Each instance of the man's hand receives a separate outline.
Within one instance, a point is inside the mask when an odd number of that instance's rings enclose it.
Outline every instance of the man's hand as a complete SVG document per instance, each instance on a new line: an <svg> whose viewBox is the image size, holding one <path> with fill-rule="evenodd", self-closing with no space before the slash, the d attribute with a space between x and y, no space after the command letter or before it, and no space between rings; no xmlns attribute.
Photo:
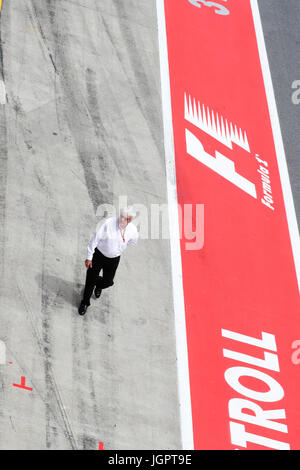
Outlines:
<svg viewBox="0 0 300 470"><path fill-rule="evenodd" d="M92 268L92 261L90 260L85 260L85 265L88 270L89 267Z"/></svg>

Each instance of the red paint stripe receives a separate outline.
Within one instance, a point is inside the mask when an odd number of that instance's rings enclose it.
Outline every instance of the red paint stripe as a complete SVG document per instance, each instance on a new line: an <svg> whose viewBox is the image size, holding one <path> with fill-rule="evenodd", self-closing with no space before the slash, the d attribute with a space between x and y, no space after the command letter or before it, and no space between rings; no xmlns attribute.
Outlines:
<svg viewBox="0 0 300 470"><path fill-rule="evenodd" d="M30 391L34 390L30 387L27 387L26 384L26 378L23 376L21 376L21 384L17 384L13 383L13 386L19 388Z"/></svg>
<svg viewBox="0 0 300 470"><path fill-rule="evenodd" d="M278 401L266 403L254 401L265 409L285 409L286 419L277 421L288 425L288 433L235 420L244 425L247 432L290 444L291 448L299 448L300 440L299 372L291 360L291 345L299 331L299 293L278 165L251 8L250 0L230 0L225 4L222 0L218 2L231 10L228 16L217 15L212 7L197 7L188 0L165 1L165 9L175 151L178 203L205 204L205 247L200 251L186 251L185 246L186 240L181 240L181 247L193 423L195 449L231 449L235 447L230 433L228 405L230 399L237 397L247 399L225 381L224 374L229 367L242 366L261 371L274 379L283 387L284 397ZM185 119L184 110L184 97L186 93L246 131L251 153L233 143L232 150ZM262 358L264 350L221 337L222 328L260 339L262 331L275 335L280 368L278 372L223 357L223 348ZM235 163L236 172L255 184L257 200L187 153L186 128L200 141L206 153L214 157L216 150ZM261 203L261 199L264 195L257 154L268 163L274 211ZM267 387L261 381L244 377L240 382L254 390L266 391ZM258 444L248 443L247 448L261 448Z"/></svg>

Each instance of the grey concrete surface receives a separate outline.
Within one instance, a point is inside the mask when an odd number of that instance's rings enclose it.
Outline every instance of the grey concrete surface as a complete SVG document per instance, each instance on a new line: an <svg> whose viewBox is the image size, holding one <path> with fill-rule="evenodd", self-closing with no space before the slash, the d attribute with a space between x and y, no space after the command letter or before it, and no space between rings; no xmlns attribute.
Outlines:
<svg viewBox="0 0 300 470"><path fill-rule="evenodd" d="M162 133L159 67L155 0L4 0L1 18L1 73L7 90L7 103L0 106L0 179L1 321L0 338L7 345L7 365L1 365L0 410L0 449L97 449L100 440L106 449L181 449L180 435L173 305L172 301L169 242L161 240L141 240L136 248L128 248L122 257L113 288L104 292L99 302L94 299L85 318L76 313L85 278L84 262L87 243L98 222L96 211L100 203L118 203L118 195L128 195L128 203L166 203L165 170ZM13 383L20 383L21 376L25 376L27 385L33 388L32 392L14 387Z"/></svg>
<svg viewBox="0 0 300 470"><path fill-rule="evenodd" d="M299 0L259 0L259 7L273 84L286 156L288 165L290 179L298 223L298 227L300 223L300 113L300 104L294 104L292 98L293 93L297 90L292 88L293 81L300 80L300 4Z"/></svg>
<svg viewBox="0 0 300 470"><path fill-rule="evenodd" d="M0 78L6 85L7 103L0 106L0 301L0 338L7 346L6 365L0 365L0 449L97 449L100 440L106 449L181 449L180 434L169 242L160 240L141 240L136 248L127 250L122 257L113 288L103 293L99 302L94 299L86 317L80 318L76 312L85 277L84 259L87 243L98 221L95 213L100 203L118 204L118 195L128 195L128 203L166 203L166 195L155 0L3 0L0 35ZM259 0L259 4L298 220L300 216L300 136L299 132L300 106L292 103L292 82L300 79L300 5L299 0ZM16 388L11 384L19 382L24 375L27 385L33 388L32 392Z"/></svg>

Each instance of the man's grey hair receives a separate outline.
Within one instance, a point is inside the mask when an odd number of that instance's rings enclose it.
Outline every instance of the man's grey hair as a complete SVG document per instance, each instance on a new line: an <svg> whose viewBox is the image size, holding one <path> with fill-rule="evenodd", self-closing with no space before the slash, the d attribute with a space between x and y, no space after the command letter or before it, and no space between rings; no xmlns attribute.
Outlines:
<svg viewBox="0 0 300 470"><path fill-rule="evenodd" d="M134 206L127 206L129 207L125 207L121 208L120 212L120 216L127 216L132 218L132 219L136 217L136 213L133 207Z"/></svg>

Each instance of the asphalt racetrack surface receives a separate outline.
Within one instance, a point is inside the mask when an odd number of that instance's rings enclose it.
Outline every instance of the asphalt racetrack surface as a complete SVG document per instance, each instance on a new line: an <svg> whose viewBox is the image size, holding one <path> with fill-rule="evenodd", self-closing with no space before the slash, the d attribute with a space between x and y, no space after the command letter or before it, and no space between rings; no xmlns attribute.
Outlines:
<svg viewBox="0 0 300 470"><path fill-rule="evenodd" d="M3 0L1 16L0 163L0 249L1 263L0 338L6 345L6 363L0 366L0 449L97 449L100 441L108 449L182 449L178 385L170 242L166 239L141 239L135 248L128 247L121 260L113 287L103 292L99 301L94 298L86 316L80 317L77 312L84 283L86 246L98 223L97 209L104 203L118 205L120 196L127 196L129 204L139 203L149 208L153 204L168 204L167 194L156 1L150 0ZM258 0L298 223L300 216L300 107L292 84L300 78L299 46L300 42L300 4L298 0ZM21 376L30 390L22 389L12 384L21 384Z"/></svg>

